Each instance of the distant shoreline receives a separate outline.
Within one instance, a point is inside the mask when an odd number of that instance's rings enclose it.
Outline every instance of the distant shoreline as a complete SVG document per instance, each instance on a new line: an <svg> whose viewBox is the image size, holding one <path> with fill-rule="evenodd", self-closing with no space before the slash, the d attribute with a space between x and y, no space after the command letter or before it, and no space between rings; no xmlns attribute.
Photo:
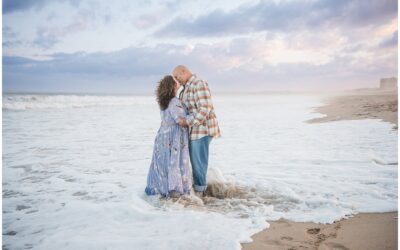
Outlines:
<svg viewBox="0 0 400 250"><path fill-rule="evenodd" d="M394 129L397 129L398 123L398 95L397 91L384 91L377 89L373 90L351 91L345 93L342 95L335 96L325 100L325 105L314 108L314 111L326 115L325 117L311 119L306 122L310 123L319 123L343 120L375 119L380 119L384 121L392 123L394 125Z"/></svg>

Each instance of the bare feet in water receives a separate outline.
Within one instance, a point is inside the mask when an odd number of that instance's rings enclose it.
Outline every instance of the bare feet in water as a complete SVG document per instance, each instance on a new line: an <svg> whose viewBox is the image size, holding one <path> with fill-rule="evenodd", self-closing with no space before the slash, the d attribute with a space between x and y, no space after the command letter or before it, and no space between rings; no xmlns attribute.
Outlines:
<svg viewBox="0 0 400 250"><path fill-rule="evenodd" d="M195 191L195 195L200 198L203 198L204 194L204 192L202 191Z"/></svg>
<svg viewBox="0 0 400 250"><path fill-rule="evenodd" d="M175 191L171 191L170 193L170 197L173 198L177 198L181 197L181 194L180 193Z"/></svg>

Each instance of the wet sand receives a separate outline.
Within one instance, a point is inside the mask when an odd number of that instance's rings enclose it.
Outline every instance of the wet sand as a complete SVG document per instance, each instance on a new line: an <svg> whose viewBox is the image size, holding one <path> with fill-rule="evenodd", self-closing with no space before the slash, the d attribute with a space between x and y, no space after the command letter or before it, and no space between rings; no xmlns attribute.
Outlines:
<svg viewBox="0 0 400 250"><path fill-rule="evenodd" d="M397 111L398 101L398 96L397 91L382 91L378 89L369 89L371 90L351 91L345 92L333 97L326 98L325 101L326 105L319 107L315 107L314 111L326 115L326 117L312 119L307 121L308 123L327 122L343 120L368 119L380 119L384 121L392 123L394 125L393 129L397 129L398 123L398 115Z"/></svg>
<svg viewBox="0 0 400 250"><path fill-rule="evenodd" d="M332 224L321 224L306 222L295 222L283 219L273 222L269 222L271 227L251 237L255 241L251 243L242 244L242 249L247 250L259 250L263 249L274 250L284 250L310 249L321 250L336 249L345 250L349 249L364 250L391 249L397 249L398 245L397 232L398 212L390 212L388 213L362 213L347 219L343 219Z"/></svg>
<svg viewBox="0 0 400 250"><path fill-rule="evenodd" d="M289 250L304 249L314 249L318 250L337 249L345 250L352 249L372 250L381 249L398 249L398 218L397 220L398 212L391 212L387 213L362 213L347 219L343 219L332 224L320 224L308 222L302 223L281 219L270 223L270 227L252 237L254 241L251 243L242 244L242 249L249 250L257 250L266 249L270 250L281 249ZM397 91L382 91L378 89L366 89L345 92L325 98L325 106L315 107L314 111L326 115L325 117L312 119L307 121L309 123L332 122L330 121L364 119L379 119L394 124L393 129L397 129L398 123L397 104L398 106L398 96Z"/></svg>

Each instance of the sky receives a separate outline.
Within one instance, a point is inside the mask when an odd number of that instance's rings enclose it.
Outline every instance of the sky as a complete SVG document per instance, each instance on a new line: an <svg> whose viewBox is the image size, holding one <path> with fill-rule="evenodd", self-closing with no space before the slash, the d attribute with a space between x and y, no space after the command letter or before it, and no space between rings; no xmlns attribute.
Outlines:
<svg viewBox="0 0 400 250"><path fill-rule="evenodd" d="M158 81L164 76L170 74L176 65L184 64L199 77L207 81L212 91L333 91L345 89L378 87L380 78L397 76L398 50L398 33L397 0L295 0L291 1L203 0L184 1L180 0L112 0L3 0L2 13L3 92L63 92L86 93L153 93Z"/></svg>

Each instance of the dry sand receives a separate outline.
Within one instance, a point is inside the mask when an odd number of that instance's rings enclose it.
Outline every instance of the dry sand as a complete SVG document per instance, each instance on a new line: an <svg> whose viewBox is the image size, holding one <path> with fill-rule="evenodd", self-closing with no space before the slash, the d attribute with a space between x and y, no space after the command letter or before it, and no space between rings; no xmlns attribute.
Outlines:
<svg viewBox="0 0 400 250"><path fill-rule="evenodd" d="M319 122L326 122L342 120L369 119L381 119L394 125L393 129L397 129L398 123L398 116L397 112L398 100L398 96L397 91L381 91L378 89L369 89L371 90L349 91L337 96L328 98L325 100L326 106L316 107L315 112L321 113L326 115L326 117L312 119L306 122L312 123Z"/></svg>
<svg viewBox="0 0 400 250"><path fill-rule="evenodd" d="M259 250L263 249L274 250L283 250L312 249L319 250L336 249L345 250L349 249L353 250L370 250L397 249L398 245L397 240L398 230L397 226L398 220L398 212L392 212L388 213L366 213L358 214L348 219L343 219L332 224L319 224L307 222L294 222L283 219L274 222L270 222L270 227L252 237L255 242L242 244L242 249L247 250Z"/></svg>

